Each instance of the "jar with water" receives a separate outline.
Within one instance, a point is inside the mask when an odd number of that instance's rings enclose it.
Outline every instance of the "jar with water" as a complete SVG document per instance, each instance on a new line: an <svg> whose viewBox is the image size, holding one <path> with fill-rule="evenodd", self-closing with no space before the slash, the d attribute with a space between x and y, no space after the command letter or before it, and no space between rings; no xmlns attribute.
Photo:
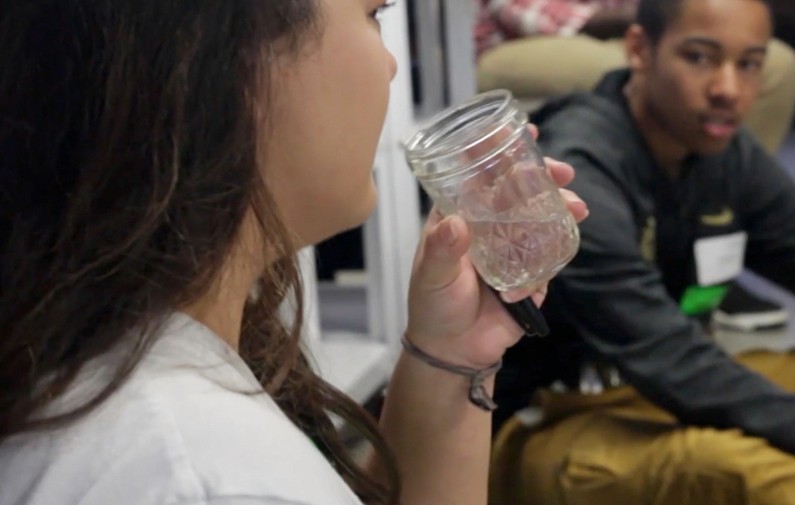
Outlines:
<svg viewBox="0 0 795 505"><path fill-rule="evenodd" d="M469 255L480 276L497 291L505 291L521 288L534 289L548 281L574 257L579 247L579 234L576 222L568 210L545 166L543 157L527 127L527 118L508 91L499 90L478 95L462 105L445 110L431 119L427 125L415 133L407 143L406 156L413 173L443 215L457 214L466 221L471 230L472 240Z"/></svg>

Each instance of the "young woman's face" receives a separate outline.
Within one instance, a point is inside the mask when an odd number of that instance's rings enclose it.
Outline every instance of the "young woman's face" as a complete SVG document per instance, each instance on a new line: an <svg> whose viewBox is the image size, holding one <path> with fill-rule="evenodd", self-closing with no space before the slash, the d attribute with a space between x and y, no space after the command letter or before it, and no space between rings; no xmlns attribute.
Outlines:
<svg viewBox="0 0 795 505"><path fill-rule="evenodd" d="M376 196L372 167L389 100L389 84L396 72L396 61L382 43L377 15L385 0L319 0L321 36L318 41L310 40L299 56L277 64L274 69L274 103L267 142L265 178L290 230L296 234L301 245L312 244L363 222L374 208Z"/></svg>

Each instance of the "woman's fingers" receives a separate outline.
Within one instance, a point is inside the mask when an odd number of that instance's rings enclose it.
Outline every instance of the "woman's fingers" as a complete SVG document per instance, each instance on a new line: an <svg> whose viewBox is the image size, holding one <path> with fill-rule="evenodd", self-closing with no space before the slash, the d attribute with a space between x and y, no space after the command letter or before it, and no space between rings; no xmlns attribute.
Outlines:
<svg viewBox="0 0 795 505"><path fill-rule="evenodd" d="M414 272L417 287L424 291L434 291L442 289L454 282L461 273L462 266L461 259L468 249L470 241L469 232L466 224L459 216L452 216L439 220L438 212L434 217L432 213L426 233L421 243L419 252L415 258Z"/></svg>
<svg viewBox="0 0 795 505"><path fill-rule="evenodd" d="M575 176L575 172L573 167L566 163L546 157L544 160L550 175L555 182L559 187L563 187L571 183Z"/></svg>
<svg viewBox="0 0 795 505"><path fill-rule="evenodd" d="M587 205L575 192L562 188L559 191L565 202L568 209L577 221L579 222L588 217L589 210Z"/></svg>

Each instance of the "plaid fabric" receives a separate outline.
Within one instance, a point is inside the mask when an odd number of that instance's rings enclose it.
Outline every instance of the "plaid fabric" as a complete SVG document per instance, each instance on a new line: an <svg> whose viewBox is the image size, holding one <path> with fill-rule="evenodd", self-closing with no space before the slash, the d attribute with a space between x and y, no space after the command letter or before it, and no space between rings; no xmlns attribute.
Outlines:
<svg viewBox="0 0 795 505"><path fill-rule="evenodd" d="M639 0L473 0L479 3L479 14L475 29L475 36L478 54L506 40L533 35L553 35L568 36L578 33L593 15L601 9L617 8L627 5L636 5Z"/></svg>

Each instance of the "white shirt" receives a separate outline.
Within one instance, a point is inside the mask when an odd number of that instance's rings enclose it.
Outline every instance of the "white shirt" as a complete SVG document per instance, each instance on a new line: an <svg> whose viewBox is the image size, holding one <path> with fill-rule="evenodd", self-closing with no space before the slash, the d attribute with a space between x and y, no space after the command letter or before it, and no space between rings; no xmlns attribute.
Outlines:
<svg viewBox="0 0 795 505"><path fill-rule="evenodd" d="M265 394L247 395L242 393L262 390L250 370L230 347L207 328L183 314L171 316L158 339L129 380L99 408L62 430L15 436L0 445L0 505L362 505L359 500L312 443ZM65 405L102 384L98 379L108 367L97 366L81 375L75 387L60 402Z"/></svg>

